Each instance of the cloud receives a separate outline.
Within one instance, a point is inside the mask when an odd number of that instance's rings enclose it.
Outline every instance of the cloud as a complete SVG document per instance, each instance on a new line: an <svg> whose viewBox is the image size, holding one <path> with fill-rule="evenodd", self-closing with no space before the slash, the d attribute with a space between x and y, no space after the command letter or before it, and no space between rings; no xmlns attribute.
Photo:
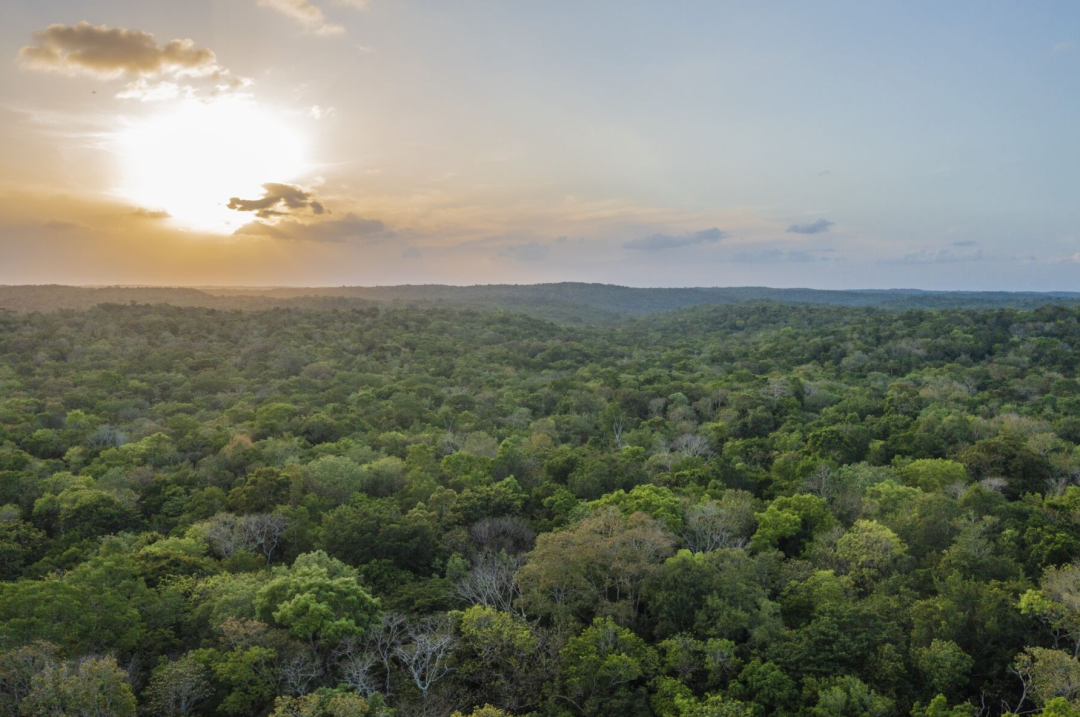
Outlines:
<svg viewBox="0 0 1080 717"><path fill-rule="evenodd" d="M228 73L218 65L214 52L206 48L197 47L192 39L175 39L161 46L152 34L137 30L109 27L104 25L94 26L84 21L73 25L55 24L33 34L32 44L23 47L18 54L19 61L26 68L70 75L86 75L104 79L113 79L121 77L147 78L167 75L176 77L187 76L194 77L221 76Z"/></svg>
<svg viewBox="0 0 1080 717"><path fill-rule="evenodd" d="M715 227L707 229L682 235L655 234L625 242L622 246L627 249L650 252L663 251L704 244L714 244L729 235Z"/></svg>
<svg viewBox="0 0 1080 717"><path fill-rule="evenodd" d="M521 244L508 245L500 248L499 253L504 256L523 262L532 262L541 261L546 258L549 252L549 246L536 241L531 241Z"/></svg>
<svg viewBox="0 0 1080 717"><path fill-rule="evenodd" d="M800 251L784 251L777 249L768 249L750 253L741 252L732 257L731 261L738 263L763 263L767 264L784 263L802 263L818 261L828 261L828 257L816 257L808 252Z"/></svg>
<svg viewBox="0 0 1080 717"><path fill-rule="evenodd" d="M823 218L810 223L802 224L792 224L785 230L789 233L804 234L816 234L828 232L835 223Z"/></svg>
<svg viewBox="0 0 1080 717"><path fill-rule="evenodd" d="M414 246L408 246L402 250L401 255L402 259L419 259L423 256L419 248Z"/></svg>
<svg viewBox="0 0 1080 717"><path fill-rule="evenodd" d="M307 0L258 0L259 6L270 8L287 17L297 22L309 32L318 35L339 35L345 33L345 28L341 25L327 22L323 11L317 6Z"/></svg>
<svg viewBox="0 0 1080 717"><path fill-rule="evenodd" d="M940 264L976 261L981 261L986 258L980 248L969 252L956 252L950 249L924 249L910 252L892 260L891 263L914 264Z"/></svg>
<svg viewBox="0 0 1080 717"><path fill-rule="evenodd" d="M155 220L171 218L171 214L169 212L162 210L152 210L144 208L139 208L130 212L129 215L130 216L146 219L151 219Z"/></svg>
<svg viewBox="0 0 1080 717"><path fill-rule="evenodd" d="M262 185L265 191L262 198L247 200L232 196L227 208L242 212L255 212L257 217L267 219L310 212L315 215L321 215L326 212L325 207L313 198L313 193L295 185L269 183Z"/></svg>
<svg viewBox="0 0 1080 717"><path fill-rule="evenodd" d="M1052 48L1052 51L1058 53L1071 51L1076 48L1076 43L1069 41L1064 41L1056 43Z"/></svg>
<svg viewBox="0 0 1080 717"><path fill-rule="evenodd" d="M951 246L960 247L971 247L975 246L979 243L972 240L960 240L960 241L951 242Z"/></svg>
<svg viewBox="0 0 1080 717"><path fill-rule="evenodd" d="M380 220L362 218L351 212L339 218L313 222L300 221L290 218L281 220L274 224L258 221L247 224L236 231L235 235L261 236L294 241L308 241L326 243L339 243L354 242L373 243L395 237L395 232L391 230Z"/></svg>
<svg viewBox="0 0 1080 717"><path fill-rule="evenodd" d="M164 101L177 98L181 92L180 86L176 83L165 80L150 84L145 78L140 78L124 87L115 97L119 99L133 99L145 102Z"/></svg>
<svg viewBox="0 0 1080 717"><path fill-rule="evenodd" d="M319 105L313 105L308 111L307 116L313 119L318 120L329 117L336 113L335 107L323 107Z"/></svg>

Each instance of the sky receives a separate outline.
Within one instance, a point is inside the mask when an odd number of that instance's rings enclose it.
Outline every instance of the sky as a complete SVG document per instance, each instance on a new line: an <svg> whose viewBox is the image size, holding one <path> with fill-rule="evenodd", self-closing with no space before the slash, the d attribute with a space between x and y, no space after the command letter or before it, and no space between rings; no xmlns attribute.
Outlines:
<svg viewBox="0 0 1080 717"><path fill-rule="evenodd" d="M0 284L300 286L583 281L643 286L743 286L1080 291L1080 4L1072 0L933 0L728 2L721 0L3 0L0 55Z"/></svg>

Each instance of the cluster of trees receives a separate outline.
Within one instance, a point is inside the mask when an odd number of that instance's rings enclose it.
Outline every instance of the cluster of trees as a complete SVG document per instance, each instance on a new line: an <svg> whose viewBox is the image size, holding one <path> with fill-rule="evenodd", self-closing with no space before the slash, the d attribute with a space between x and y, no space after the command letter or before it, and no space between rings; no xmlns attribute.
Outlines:
<svg viewBox="0 0 1080 717"><path fill-rule="evenodd" d="M289 309L234 313L194 307L104 305L82 313L0 314L0 715L439 717L988 717L1007 713L1078 717L1080 707L1080 309L889 312L875 309L761 304L697 308L608 327L559 325L519 315L415 308Z"/></svg>

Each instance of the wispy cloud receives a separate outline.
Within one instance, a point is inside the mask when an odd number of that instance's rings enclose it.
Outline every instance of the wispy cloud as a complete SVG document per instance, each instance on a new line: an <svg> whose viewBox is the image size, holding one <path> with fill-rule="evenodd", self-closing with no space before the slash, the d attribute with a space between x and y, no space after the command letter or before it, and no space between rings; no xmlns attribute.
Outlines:
<svg viewBox="0 0 1080 717"><path fill-rule="evenodd" d="M717 243L728 236L727 233L715 227L682 235L656 234L628 241L623 244L624 248L640 251L653 252L672 250L691 246Z"/></svg>
<svg viewBox="0 0 1080 717"><path fill-rule="evenodd" d="M382 220L364 218L352 213L348 213L338 218L319 221L303 221L291 218L281 220L274 224L263 222L253 222L238 229L234 234L242 236L261 236L284 240L329 243L373 243L386 240L396 236L395 232L387 227Z"/></svg>
<svg viewBox="0 0 1080 717"><path fill-rule="evenodd" d="M319 35L339 35L344 33L345 29L342 25L328 22L322 10L308 0L258 0L259 6L270 8L298 23L309 32Z"/></svg>
<svg viewBox="0 0 1080 717"><path fill-rule="evenodd" d="M916 251L909 252L899 257L889 260L891 263L914 264L940 264L981 261L986 258L981 249L967 252L958 252L945 248L936 250L923 248Z"/></svg>
<svg viewBox="0 0 1080 717"><path fill-rule="evenodd" d="M1052 48L1052 51L1057 53L1067 52L1076 49L1076 43L1071 41L1064 41L1056 43Z"/></svg>
<svg viewBox="0 0 1080 717"><path fill-rule="evenodd" d="M162 210L152 210L144 208L138 208L128 213L128 216L138 217L138 218L159 220L160 219L166 219L172 217L169 212Z"/></svg>
<svg viewBox="0 0 1080 717"><path fill-rule="evenodd" d="M823 218L810 223L798 224L792 224L787 229L787 233L805 234L810 235L828 232L835 223Z"/></svg>

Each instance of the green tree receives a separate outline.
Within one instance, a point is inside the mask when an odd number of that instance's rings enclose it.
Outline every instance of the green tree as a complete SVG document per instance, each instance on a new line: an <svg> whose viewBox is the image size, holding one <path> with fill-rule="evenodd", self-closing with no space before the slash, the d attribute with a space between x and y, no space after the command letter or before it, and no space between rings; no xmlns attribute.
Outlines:
<svg viewBox="0 0 1080 717"><path fill-rule="evenodd" d="M291 567L275 567L272 579L258 591L255 601L256 612L260 619L287 629L291 634L314 645L323 642L336 643L348 637L360 638L374 620L379 604L361 585L356 570L319 551L298 556Z"/></svg>
<svg viewBox="0 0 1080 717"><path fill-rule="evenodd" d="M561 655L561 663L563 672L562 697L584 715L641 715L649 715L645 686L658 667L658 660L654 651L642 640L628 630L620 627L609 618L598 618L579 635L569 640Z"/></svg>

